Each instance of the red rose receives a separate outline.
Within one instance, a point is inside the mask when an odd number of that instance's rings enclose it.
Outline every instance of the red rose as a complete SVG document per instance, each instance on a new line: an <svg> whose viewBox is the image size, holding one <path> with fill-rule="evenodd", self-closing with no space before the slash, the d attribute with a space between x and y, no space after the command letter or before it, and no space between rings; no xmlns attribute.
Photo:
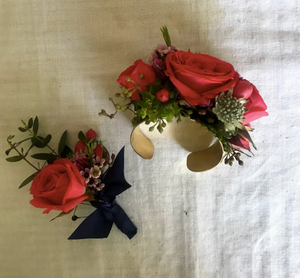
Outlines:
<svg viewBox="0 0 300 278"><path fill-rule="evenodd" d="M248 101L247 102L245 106L248 110L244 115L245 118L244 125L264 116L266 116L269 114L264 110L268 109L264 101L260 95L259 92L255 86L248 81L243 79L239 79L233 90L233 96L237 98L244 98Z"/></svg>
<svg viewBox="0 0 300 278"><path fill-rule="evenodd" d="M228 63L211 56L202 54L195 54L190 52L178 51L176 52L170 52L166 57L166 69L165 74L169 77L171 81L179 91L182 99L192 106L200 105L201 106L208 106L210 102L210 99L214 99L220 93L228 90L234 86L238 80L239 76L231 64Z"/></svg>
<svg viewBox="0 0 300 278"><path fill-rule="evenodd" d="M154 84L156 79L156 75L155 72L151 66L146 64L141 60L136 60L134 64L121 73L117 81L119 84L127 89L132 88L129 92L133 92L131 99L135 100L139 100L140 99L139 95L139 91L135 88L138 83L140 88L143 92L147 91L146 86L150 84ZM137 84L135 84L130 81L125 81L128 77L133 81ZM143 75L144 76L140 79L141 75Z"/></svg>
<svg viewBox="0 0 300 278"><path fill-rule="evenodd" d="M42 213L48 213L52 210L60 210L66 212L68 212L81 202L89 197L85 195L86 185L76 166L68 159L58 159L52 164L48 165L41 170L33 181L29 192L34 196L30 203L37 208L47 208Z"/></svg>

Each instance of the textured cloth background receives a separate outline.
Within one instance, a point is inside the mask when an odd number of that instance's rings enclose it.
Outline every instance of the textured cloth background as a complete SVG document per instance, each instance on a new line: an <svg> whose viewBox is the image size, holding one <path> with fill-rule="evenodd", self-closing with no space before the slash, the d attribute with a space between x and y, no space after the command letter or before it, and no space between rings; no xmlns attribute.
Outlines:
<svg viewBox="0 0 300 278"><path fill-rule="evenodd" d="M0 194L0 277L7 278L77 278L81 277L138 278L215 278L256 277L300 278L300 177L299 116L300 14L298 1L212 0L153 0L149 1L131 0L0 0L0 150L1 179ZM242 76L254 83L267 103L270 116L254 122L253 138L258 148L255 158L244 158L245 167L221 165L206 173L192 173L185 167L188 151L181 145L197 144L198 137L191 137L194 133L190 124L171 125L163 135L151 134L156 148L154 159L146 161L137 156L128 144L131 130L130 113L118 114L114 120L98 117L97 113L103 108L114 111L108 99L120 90L115 81L120 73L137 59L147 60L153 48L163 42L159 29L163 24L168 26L174 44L180 49L209 54L232 63ZM29 186L16 190L22 180L33 172L26 163L5 163L6 137L11 134L22 136L17 129L21 120L39 115L42 133L52 133L54 146L65 129L69 131L69 144L75 145L78 131L93 128L100 134L108 149L116 153L126 144L126 177L133 187L118 197L118 201L139 228L138 234L131 241L114 227L108 239L72 241L66 240L80 222L72 222L68 216L49 222L57 213L51 212L48 216L30 205ZM78 215L88 215L93 209L84 207L78 210Z"/></svg>

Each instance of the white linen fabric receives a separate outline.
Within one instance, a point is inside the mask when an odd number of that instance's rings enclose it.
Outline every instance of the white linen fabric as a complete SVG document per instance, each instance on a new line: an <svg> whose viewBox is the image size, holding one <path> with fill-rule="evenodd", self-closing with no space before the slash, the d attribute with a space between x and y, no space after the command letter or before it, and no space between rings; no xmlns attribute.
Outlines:
<svg viewBox="0 0 300 278"><path fill-rule="evenodd" d="M299 114L300 14L298 1L212 0L153 0L149 1L125 0L0 0L0 127L1 131L0 244L0 277L7 278L62 277L155 278L216 278L254 277L295 278L300 277L300 175ZM97 115L102 108L113 111L113 105L107 100L120 90L115 81L120 73L138 59L146 61L155 47L164 42L159 30L162 25L167 25L174 45L181 49L210 54L231 63L242 76L256 85L268 106L269 117L262 118L253 123L253 138L258 148L254 158L244 158L245 167L221 165L208 172L192 173L186 167L186 157L189 152L181 146L187 142L198 143L187 123L170 125L164 134L151 134L155 145L155 154L152 160L143 160L130 148L129 137L131 130L130 113L120 113L112 120ZM48 216L30 205L29 186L17 191L20 182L33 172L25 163L6 163L4 152L7 148L6 137L11 134L23 137L17 130L21 119L25 119L39 115L42 133L52 133L54 147L65 129L69 131L69 145L75 146L78 131L93 128L99 133L108 149L116 153L125 145L126 180L133 186L116 199L139 229L137 234L131 241L114 226L108 239L68 241L68 237L81 221L72 222L69 215L49 222L58 212L51 212ZM80 207L77 214L86 215L92 212L92 208Z"/></svg>

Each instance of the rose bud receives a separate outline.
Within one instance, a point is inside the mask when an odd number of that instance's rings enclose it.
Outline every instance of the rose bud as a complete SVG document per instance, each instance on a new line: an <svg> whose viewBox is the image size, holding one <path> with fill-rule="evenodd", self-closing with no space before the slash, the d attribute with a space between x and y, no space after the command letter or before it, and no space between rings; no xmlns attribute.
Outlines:
<svg viewBox="0 0 300 278"><path fill-rule="evenodd" d="M91 129L87 131L86 136L87 140L89 140L93 139L97 137L97 133L92 129Z"/></svg>
<svg viewBox="0 0 300 278"><path fill-rule="evenodd" d="M75 146L75 152L81 153L79 152L85 152L85 147L86 149L85 143L81 141L78 141Z"/></svg>
<svg viewBox="0 0 300 278"><path fill-rule="evenodd" d="M247 100L245 107L247 111L244 115L245 119L243 124L247 124L255 120L267 115L269 114L265 111L267 107L263 99L260 95L259 92L256 87L247 80L245 79L239 79L237 83L233 89L233 96L237 98L243 98Z"/></svg>
<svg viewBox="0 0 300 278"><path fill-rule="evenodd" d="M246 149L250 151L250 146L249 141L248 141L242 137L238 135L237 135L233 137L228 141L232 144L232 145L238 148Z"/></svg>
<svg viewBox="0 0 300 278"><path fill-rule="evenodd" d="M100 161L102 158L103 152L103 148L101 144L97 145L98 146L94 149L94 153L95 153L98 158L99 156Z"/></svg>
<svg viewBox="0 0 300 278"><path fill-rule="evenodd" d="M145 92L147 91L146 85L154 84L156 80L156 74L153 68L149 65L145 63L140 59L136 61L135 61L133 65L129 67L121 73L117 81L119 84L129 90L132 94L130 98L133 100L139 100L140 96L139 95L140 91ZM139 88L137 91L136 84L139 84Z"/></svg>
<svg viewBox="0 0 300 278"><path fill-rule="evenodd" d="M170 94L168 90L167 89L164 89L160 90L158 93L157 91L156 97L158 100L164 103L168 101L169 99L169 94Z"/></svg>

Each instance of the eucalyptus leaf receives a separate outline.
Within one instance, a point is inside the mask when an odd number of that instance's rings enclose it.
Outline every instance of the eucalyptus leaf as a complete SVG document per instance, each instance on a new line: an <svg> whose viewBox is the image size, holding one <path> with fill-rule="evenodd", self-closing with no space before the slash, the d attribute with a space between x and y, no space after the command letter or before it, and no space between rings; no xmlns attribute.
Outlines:
<svg viewBox="0 0 300 278"><path fill-rule="evenodd" d="M11 147L10 149L6 150L5 153L7 156L8 156L12 149Z"/></svg>
<svg viewBox="0 0 300 278"><path fill-rule="evenodd" d="M35 135L38 133L39 127L39 120L37 116L36 116L34 120L33 127L33 131Z"/></svg>
<svg viewBox="0 0 300 278"><path fill-rule="evenodd" d="M30 128L33 126L33 118L30 118L27 125L29 129Z"/></svg>
<svg viewBox="0 0 300 278"><path fill-rule="evenodd" d="M32 158L40 160L47 160L51 158L52 157L56 157L56 156L50 153L39 153L31 155Z"/></svg>
<svg viewBox="0 0 300 278"><path fill-rule="evenodd" d="M6 159L8 162L17 162L23 159L23 156L12 156L14 157L10 157Z"/></svg>
<svg viewBox="0 0 300 278"><path fill-rule="evenodd" d="M19 187L19 189L23 187L29 183L35 178L38 173L37 171L36 173L35 173L28 177L23 181Z"/></svg>
<svg viewBox="0 0 300 278"><path fill-rule="evenodd" d="M68 214L72 212L74 209L69 210L71 211L65 212L63 211L60 213L55 217L50 220L50 222L58 218Z"/></svg>
<svg viewBox="0 0 300 278"><path fill-rule="evenodd" d="M45 138L40 136L36 136L38 137L32 137L31 140L32 144L36 147L39 148L43 148L45 147L44 142Z"/></svg>
<svg viewBox="0 0 300 278"><path fill-rule="evenodd" d="M21 127L17 128L20 130L18 131L25 132L27 131L27 129Z"/></svg>
<svg viewBox="0 0 300 278"><path fill-rule="evenodd" d="M50 158L46 160L47 164L53 164L56 159L57 159L59 158L55 155L53 155L49 157Z"/></svg>
<svg viewBox="0 0 300 278"><path fill-rule="evenodd" d="M64 149L66 144L67 134L67 130L65 131L64 132L61 137L58 148L58 154L61 155Z"/></svg>
<svg viewBox="0 0 300 278"><path fill-rule="evenodd" d="M85 143L87 141L86 137L82 131L81 130L78 134L78 136L79 140Z"/></svg>
<svg viewBox="0 0 300 278"><path fill-rule="evenodd" d="M45 138L43 142L43 143L45 146L48 145L51 140L52 137L49 133Z"/></svg>
<svg viewBox="0 0 300 278"><path fill-rule="evenodd" d="M66 158L72 155L73 153L72 149L66 145L65 146L61 154L59 155L63 158Z"/></svg>

